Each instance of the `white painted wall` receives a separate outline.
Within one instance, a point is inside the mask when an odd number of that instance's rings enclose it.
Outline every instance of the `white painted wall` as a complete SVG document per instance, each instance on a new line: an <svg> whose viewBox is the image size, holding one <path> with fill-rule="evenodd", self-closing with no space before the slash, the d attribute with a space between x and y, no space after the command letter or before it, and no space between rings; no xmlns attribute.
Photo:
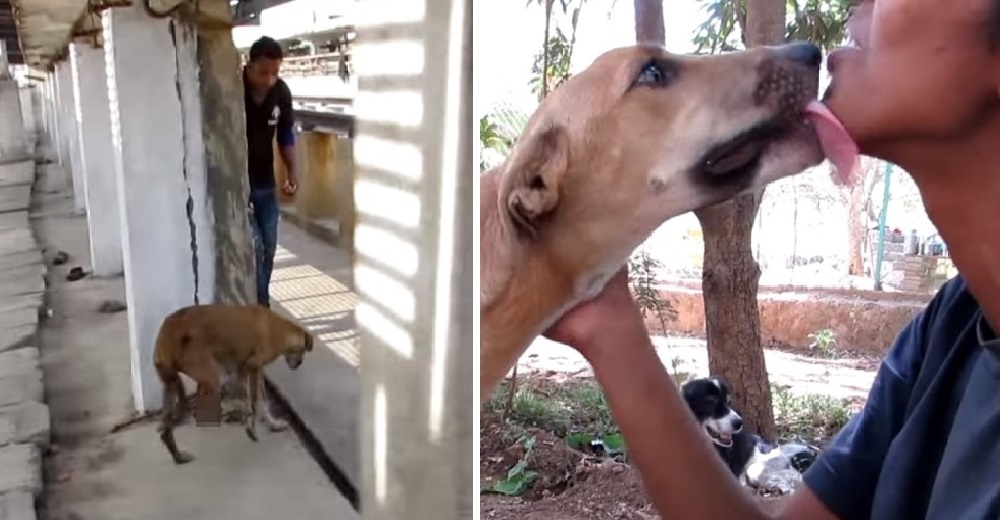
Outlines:
<svg viewBox="0 0 1000 520"><path fill-rule="evenodd" d="M25 130L22 114L20 90L16 81L9 80L0 80L0 163L10 162L23 160L27 154Z"/></svg>
<svg viewBox="0 0 1000 520"><path fill-rule="evenodd" d="M193 36L178 26L171 35L171 21L149 18L138 3L134 6L104 11L103 21L116 180L119 192L134 401L139 412L161 407L162 391L152 363L155 336L164 317L178 308L195 302L210 303L214 290L214 258L204 165L194 148L203 147L200 131L200 109L197 99L197 80ZM194 239L197 255L192 254L192 223L195 229Z"/></svg>
<svg viewBox="0 0 1000 520"><path fill-rule="evenodd" d="M78 126L85 164L84 186L93 274L100 277L116 276L123 273L121 229L110 114L105 58L103 49L93 47L87 44L72 44L71 53L78 68L77 82L80 99L80 122Z"/></svg>
<svg viewBox="0 0 1000 520"><path fill-rule="evenodd" d="M359 27L356 56L399 56L411 41L423 47L424 67L415 67L413 61L388 59L356 60L360 99L384 97L387 107L372 103L356 104L357 136L354 149L356 222L354 276L359 299L356 314L361 346L362 385L361 424L362 509L366 520L423 519L454 520L471 518L476 494L472 484L475 465L472 426L473 374L473 297L472 188L471 111L472 99L471 16L473 0L366 0L357 4L372 25ZM412 107L388 100L414 99L403 94L415 94L421 110L416 122L406 115ZM394 240L381 239L388 232Z"/></svg>

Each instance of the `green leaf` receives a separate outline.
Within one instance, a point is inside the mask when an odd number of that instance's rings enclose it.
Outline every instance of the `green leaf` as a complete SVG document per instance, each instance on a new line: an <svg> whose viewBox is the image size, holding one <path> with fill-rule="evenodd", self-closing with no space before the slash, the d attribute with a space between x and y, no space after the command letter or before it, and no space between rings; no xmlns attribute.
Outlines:
<svg viewBox="0 0 1000 520"><path fill-rule="evenodd" d="M623 436L619 433L605 436L600 440L605 451L610 454L619 454L625 452L625 445Z"/></svg>
<svg viewBox="0 0 1000 520"><path fill-rule="evenodd" d="M591 443L594 439L593 435L585 433L575 433L566 437L566 441L568 446L574 449L581 449L591 445Z"/></svg>
<svg viewBox="0 0 1000 520"><path fill-rule="evenodd" d="M537 472L531 471L525 471L512 477L507 478L494 484L490 489L491 491L509 496L518 496L524 493L530 486L537 476Z"/></svg>

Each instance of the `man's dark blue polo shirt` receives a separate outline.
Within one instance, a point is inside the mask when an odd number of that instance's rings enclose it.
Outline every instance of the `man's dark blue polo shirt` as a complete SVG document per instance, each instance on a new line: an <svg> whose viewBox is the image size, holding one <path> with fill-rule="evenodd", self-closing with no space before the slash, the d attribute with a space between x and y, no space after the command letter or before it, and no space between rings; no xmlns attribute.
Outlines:
<svg viewBox="0 0 1000 520"><path fill-rule="evenodd" d="M286 83L279 78L260 104L254 100L244 71L246 133L248 152L248 171L250 187L256 189L267 189L275 187L273 150L272 143L276 136L279 147L294 145L294 124L292 95Z"/></svg>
<svg viewBox="0 0 1000 520"><path fill-rule="evenodd" d="M853 418L804 477L806 484L840 520L997 520L1000 516L1000 344L960 276L946 283L928 306L899 335L880 368L863 411Z"/></svg>

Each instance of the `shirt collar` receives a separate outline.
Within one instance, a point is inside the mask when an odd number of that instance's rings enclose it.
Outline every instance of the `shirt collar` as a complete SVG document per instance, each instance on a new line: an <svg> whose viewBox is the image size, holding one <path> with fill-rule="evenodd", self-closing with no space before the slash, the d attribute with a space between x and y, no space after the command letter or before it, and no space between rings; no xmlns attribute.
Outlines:
<svg viewBox="0 0 1000 520"><path fill-rule="evenodd" d="M996 354L1000 354L1000 340L990 326L985 317L981 312L976 325L977 338L981 346Z"/></svg>

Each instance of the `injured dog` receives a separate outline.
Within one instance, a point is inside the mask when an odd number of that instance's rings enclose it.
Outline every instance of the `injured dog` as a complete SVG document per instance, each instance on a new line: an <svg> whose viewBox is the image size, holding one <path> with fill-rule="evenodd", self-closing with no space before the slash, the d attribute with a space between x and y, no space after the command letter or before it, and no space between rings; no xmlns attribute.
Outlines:
<svg viewBox="0 0 1000 520"><path fill-rule="evenodd" d="M801 43L728 54L698 57L673 55L656 46L642 45L609 51L549 95L536 110L505 163L481 176L480 225L481 292L480 399L485 399L535 338L575 305L597 295L635 249L667 219L760 188L773 180L803 171L829 156L844 181L854 167L857 151L839 122L816 100L821 53L818 47Z"/></svg>
<svg viewBox="0 0 1000 520"><path fill-rule="evenodd" d="M172 430L187 415L187 403L180 374L185 374L197 383L197 396L221 396L220 376L234 373L239 383L246 385L248 413L243 416L246 432L252 441L257 441L256 430L258 402L262 401L264 419L273 431L284 429L288 425L272 416L267 402L263 380L263 368L283 355L292 371L301 365L305 353L312 350L313 339L310 333L298 325L269 309L257 306L223 305L196 305L183 308L166 317L159 330L155 346L154 359L155 368L163 386L163 408L161 412L160 437L176 464L181 464L194 460L191 455L178 449Z"/></svg>

